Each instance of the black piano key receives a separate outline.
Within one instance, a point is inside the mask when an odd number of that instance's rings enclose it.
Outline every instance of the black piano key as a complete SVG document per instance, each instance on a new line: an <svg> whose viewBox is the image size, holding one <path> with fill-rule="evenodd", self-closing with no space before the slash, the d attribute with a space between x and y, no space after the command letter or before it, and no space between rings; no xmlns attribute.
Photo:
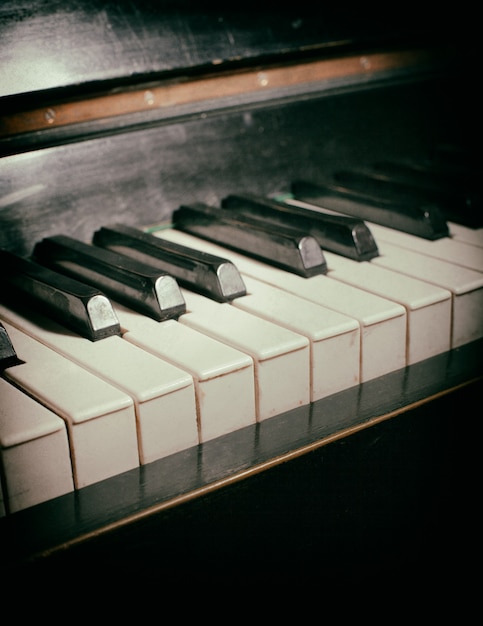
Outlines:
<svg viewBox="0 0 483 626"><path fill-rule="evenodd" d="M299 180L292 183L291 190L295 199L314 204L323 208L345 214L352 215L365 220L430 240L435 240L449 235L448 225L444 216L440 209L430 202L417 204L391 200L348 188L341 185L328 185Z"/></svg>
<svg viewBox="0 0 483 626"><path fill-rule="evenodd" d="M429 157L427 160L429 166L452 172L455 176L463 176L466 181L478 182L478 171L479 171L473 150L453 143L442 142L444 143L437 143L432 149Z"/></svg>
<svg viewBox="0 0 483 626"><path fill-rule="evenodd" d="M103 290L109 297L140 313L159 321L175 318L186 312L186 306L178 284L174 277L151 266L123 255L88 244L66 236L52 236L44 239L35 245L34 252L35 259L54 270L72 277Z"/></svg>
<svg viewBox="0 0 483 626"><path fill-rule="evenodd" d="M15 348L7 331L3 324L0 321L0 371L15 365L19 364L21 362L17 355Z"/></svg>
<svg viewBox="0 0 483 626"><path fill-rule="evenodd" d="M407 190L423 194L429 199L433 198L440 206L447 220L473 228L483 227L483 208L481 194L472 181L472 174L458 167L436 167L428 163L381 161L374 164L375 176L396 191Z"/></svg>
<svg viewBox="0 0 483 626"><path fill-rule="evenodd" d="M352 217L320 212L301 207L295 206L279 201L248 194L246 195L229 195L222 200L221 206L232 211L240 212L266 219L268 223L291 226L307 232L317 240L321 248L357 261L367 261L379 255L377 245L370 230L363 220Z"/></svg>
<svg viewBox="0 0 483 626"><path fill-rule="evenodd" d="M121 336L120 325L108 297L98 289L50 269L32 260L21 257L5 250L0 250L0 261L4 269L0 278L1 293L0 297L14 303L21 301L30 306L34 305L67 328L84 337L96 341L114 335Z"/></svg>
<svg viewBox="0 0 483 626"><path fill-rule="evenodd" d="M121 224L115 224L103 227L94 234L93 243L97 246L114 251L138 260L148 263L166 271L176 278L180 285L209 297L219 302L228 302L238 297L246 295L246 288L242 278L236 266L229 260L202 252L198 250L161 239L139 229Z"/></svg>
<svg viewBox="0 0 483 626"><path fill-rule="evenodd" d="M201 203L195 203L189 206L183 205L173 213L173 222L175 227L183 231L222 245L296 274L306 277L327 273L327 265L321 248L316 239L310 235L299 230L284 226L272 225L247 215L229 216L226 211Z"/></svg>

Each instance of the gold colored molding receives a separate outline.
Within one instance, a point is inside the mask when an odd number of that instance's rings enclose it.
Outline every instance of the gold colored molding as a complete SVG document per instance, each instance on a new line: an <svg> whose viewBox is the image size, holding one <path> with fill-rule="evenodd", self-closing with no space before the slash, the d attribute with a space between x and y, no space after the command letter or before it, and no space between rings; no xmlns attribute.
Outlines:
<svg viewBox="0 0 483 626"><path fill-rule="evenodd" d="M7 114L0 118L0 138L80 123L110 118L157 109L174 109L178 106L212 100L257 93L283 88L312 85L336 79L371 76L383 72L421 66L431 61L431 54L423 50L413 50L349 56L340 58L309 61L294 65L260 68L227 73L214 74L192 79L178 79L120 92L89 96L82 100L55 103Z"/></svg>

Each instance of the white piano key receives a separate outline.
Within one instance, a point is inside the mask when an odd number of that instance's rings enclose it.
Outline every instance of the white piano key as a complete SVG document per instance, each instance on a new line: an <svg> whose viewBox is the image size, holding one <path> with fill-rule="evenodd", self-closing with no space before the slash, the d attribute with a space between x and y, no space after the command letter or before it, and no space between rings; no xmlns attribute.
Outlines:
<svg viewBox="0 0 483 626"><path fill-rule="evenodd" d="M69 438L75 486L78 489L135 468L139 463L135 413L132 398L63 356L9 324L4 323L24 364L6 369L4 374L7 379L59 416L65 421Z"/></svg>
<svg viewBox="0 0 483 626"><path fill-rule="evenodd" d="M478 271L483 271L483 251L478 247L449 237L445 237L434 241L429 241L419 237L374 224L368 223L370 229L379 244L386 242L396 246L459 265Z"/></svg>
<svg viewBox="0 0 483 626"><path fill-rule="evenodd" d="M313 304L305 306L306 302L277 289L272 289L271 297L264 299L263 295L257 297L253 295L236 298L232 301L232 305L304 336L310 341L310 377L311 401L359 383L360 345L358 324L351 319ZM264 283L258 283L258 287L264 287ZM263 289L268 296L269 288ZM336 356L337 366L333 362ZM330 361L332 367L327 367Z"/></svg>
<svg viewBox="0 0 483 626"><path fill-rule="evenodd" d="M370 262L395 271L401 275L408 275L450 291L452 295L452 314L451 347L455 348L464 344L483 337L483 326L482 321L483 303L482 274L475 270L456 265L447 261L430 257L414 251L401 248L385 241L380 241L376 238L380 254ZM450 235L452 229L464 236L469 232L478 232L450 223ZM293 204L311 208L316 211L324 210L314 205L289 199Z"/></svg>
<svg viewBox="0 0 483 626"><path fill-rule="evenodd" d="M483 247L483 228L478 228L474 229L466 226L450 222L449 224L450 234L455 240L462 241L471 244L475 246Z"/></svg>
<svg viewBox="0 0 483 626"><path fill-rule="evenodd" d="M4 505L5 512L13 513L74 491L74 486L68 440L65 424L62 419L8 382L0 378L0 449Z"/></svg>
<svg viewBox="0 0 483 626"><path fill-rule="evenodd" d="M353 319L310 302L251 277L243 276L249 295L233 301L232 305L271 321L304 335L309 339L311 348L311 400L314 401L350 387L360 382L360 329L358 323Z"/></svg>
<svg viewBox="0 0 483 626"><path fill-rule="evenodd" d="M353 319L360 325L361 356L360 373L360 381L363 382L406 366L406 311L401 305L322 275L307 278L303 278L249 258L224 248L214 247L207 242L195 238L188 240L186 234L173 229L158 231L157 235L179 241L183 240L188 245L199 246L208 251L215 249L234 262L243 275L244 281L249 276L291 294ZM258 286L257 295L260 290Z"/></svg>
<svg viewBox="0 0 483 626"><path fill-rule="evenodd" d="M147 352L162 358L189 372L194 381L196 391L199 433L200 442L204 442L256 423L254 364L251 357L195 330L174 320L159 322L141 315L114 302L114 306L123 330L123 341L130 343Z"/></svg>
<svg viewBox="0 0 483 626"><path fill-rule="evenodd" d="M310 400L314 401L360 383L360 328L356 320L288 293L281 289L271 287L267 284L260 281L252 280L250 294L232 300L231 305L306 337L310 343ZM185 245L189 245L200 250L212 248L227 251L217 246L181 232L170 230L168 237L185 241ZM244 281L250 278L244 275Z"/></svg>
<svg viewBox="0 0 483 626"><path fill-rule="evenodd" d="M483 337L483 273L416 252L407 250L383 241L379 243L380 256L371 260L371 263L394 270L401 274L411 276L448 290L452 293L452 324L451 347L455 348L464 344Z"/></svg>
<svg viewBox="0 0 483 626"><path fill-rule="evenodd" d="M92 342L66 330L51 320L37 314L15 311L0 304L0 317L19 329L72 360L130 396L134 402L137 422L139 457L140 463L145 464L198 444L198 435L194 386L192 378L188 373L124 340L118 336L109 337L100 341Z"/></svg>
<svg viewBox="0 0 483 626"><path fill-rule="evenodd" d="M310 402L310 348L308 339L285 328L225 303L218 303L207 297L182 288L182 292L188 310L178 321L206 334L251 356L255 369L257 421L261 421Z"/></svg>
<svg viewBox="0 0 483 626"><path fill-rule="evenodd" d="M324 253L329 267L329 276L337 280L354 285L398 303L405 307L407 316L407 361L409 365L449 350L451 346L451 323L452 301L451 292L417 279L368 262L357 262L332 253Z"/></svg>

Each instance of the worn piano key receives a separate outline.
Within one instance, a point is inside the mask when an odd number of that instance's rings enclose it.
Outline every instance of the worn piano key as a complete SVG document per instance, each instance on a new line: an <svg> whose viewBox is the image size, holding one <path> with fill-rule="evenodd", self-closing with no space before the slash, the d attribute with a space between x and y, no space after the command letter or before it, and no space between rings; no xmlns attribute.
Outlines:
<svg viewBox="0 0 483 626"><path fill-rule="evenodd" d="M170 320L160 323L139 314L121 305L115 305L123 330L123 341L168 361L191 374L196 391L199 438L201 443L256 423L255 389L254 366L251 357L239 351L176 321Z"/></svg>
<svg viewBox="0 0 483 626"><path fill-rule="evenodd" d="M96 341L120 334L120 326L107 297L97 289L71 278L62 275L33 261L18 256L5 250L0 250L0 260L4 270L0 276L3 297L15 302L19 299L32 304L46 312L64 326L91 340Z"/></svg>
<svg viewBox="0 0 483 626"><path fill-rule="evenodd" d="M255 215L266 220L270 224L284 224L298 228L308 233L316 239L323 250L330 251L358 261L369 260L379 254L376 242L370 230L363 220L352 217L320 212L315 213L309 209L292 205L280 201L249 194L247 195L230 195L222 199L221 206L232 211Z"/></svg>
<svg viewBox="0 0 483 626"><path fill-rule="evenodd" d="M445 217L437 206L428 202L416 203L404 203L385 199L369 194L364 194L340 185L326 185L299 180L292 183L291 190L294 199L310 203L320 208L354 216L372 223L379 224L431 240L449 235L449 229Z"/></svg>
<svg viewBox="0 0 483 626"><path fill-rule="evenodd" d="M255 370L257 422L306 404L310 403L310 346L307 338L290 330L225 303L218 303L206 297L191 291L182 290L187 306L187 313L178 321L252 356Z"/></svg>
<svg viewBox="0 0 483 626"><path fill-rule="evenodd" d="M427 241L409 234L397 231L378 225L370 225L378 241L390 243L399 247L418 252L431 257L437 258L471 269L483 272L483 251L478 247L458 240L450 237L440 239L433 241Z"/></svg>
<svg viewBox="0 0 483 626"><path fill-rule="evenodd" d="M452 324L451 347L456 348L483 336L483 273L460 266L453 263L432 257L385 242L379 242L380 254L372 263L394 270L401 274L415 277L429 283L450 291L452 295Z"/></svg>
<svg viewBox="0 0 483 626"><path fill-rule="evenodd" d="M310 367L309 376L311 401L321 398L359 383L360 342L358 324L352 319L288 294L276 288L269 294L262 283L257 283L258 291L264 292L257 296L253 294L254 283L250 294L233 300L231 305L246 311L289 330L308 339L310 344ZM184 241L187 245L200 243L199 249L217 248L214 244L200 240L181 232L175 231L180 237L172 240ZM238 339L232 339L230 343L246 344L245 339L239 336L243 333L237 330ZM178 324L183 325L184 321L180 318ZM122 312L117 311L123 321ZM213 318L214 326L217 322L217 318ZM127 332L124 337L130 338ZM166 327L166 321L161 325Z"/></svg>
<svg viewBox="0 0 483 626"><path fill-rule="evenodd" d="M377 240L385 240L391 243L402 242L406 244L408 248L445 260L453 261L461 265L480 270L481 266L481 256L479 252L471 249L467 244L474 246L483 247L483 228L476 229L452 222L448 222L449 232L449 237L442 237L436 240L429 240L368 221L369 225ZM320 206L287 197L287 203L294 206L308 209L315 212L322 210Z"/></svg>
<svg viewBox="0 0 483 626"><path fill-rule="evenodd" d="M233 217L220 209L201 203L195 203L191 205L183 205L173 213L173 222L178 229L238 251L299 275L307 277L325 273L327 269L323 253L316 239L300 230L285 226L269 225L251 216L241 215Z"/></svg>
<svg viewBox="0 0 483 626"><path fill-rule="evenodd" d="M406 181L412 184L421 186L425 188L445 189L449 191L456 189L465 190L476 181L476 172L474 159L455 147L443 146L435 146L432 151L430 158L418 159L378 160L373 165L373 169L396 180Z"/></svg>
<svg viewBox="0 0 483 626"><path fill-rule="evenodd" d="M315 401L351 387L361 381L361 367L360 329L356 320L313 302L306 301L277 287L276 287L245 274L245 280L249 293L246 297L233 302L233 306L281 325L308 338L311 346L311 401Z"/></svg>
<svg viewBox="0 0 483 626"><path fill-rule="evenodd" d="M75 489L81 488L137 467L139 462L135 412L133 401L130 397L68 359L13 326L8 325L9 331L23 357L24 363L7 371L4 376L19 388L45 406L65 421L69 440Z"/></svg>
<svg viewBox="0 0 483 626"><path fill-rule="evenodd" d="M407 276L377 265L371 262L359 263L332 253L326 253L329 270L329 277L352 285L398 303L405 307L407 319L407 361L408 365L418 362L451 349L452 304L451 292L413 277Z"/></svg>
<svg viewBox="0 0 483 626"><path fill-rule="evenodd" d="M429 198L433 198L442 205L442 209L448 221L454 221L474 228L483 226L483 215L481 194L472 180L472 174L459 167L437 167L435 164L397 161L380 161L375 163L373 167L377 177L394 185L394 191L403 188L413 189L424 194Z"/></svg>
<svg viewBox="0 0 483 626"><path fill-rule="evenodd" d="M471 206L471 198L466 194L459 194L452 190L451 185L446 185L442 187L438 187L419 184L399 180L393 176L389 176L381 172L357 170L340 170L334 173L336 184L355 192L369 195L397 203L421 205L429 204L437 207L446 220L452 220L457 219L470 226L482 226L482 221L478 218L482 207ZM446 182L450 183L450 175L446 174ZM478 204L477 198L473 198L473 202ZM463 217L468 214L467 219Z"/></svg>
<svg viewBox="0 0 483 626"><path fill-rule="evenodd" d="M219 302L227 302L246 293L246 289L242 279L237 269L229 260L212 255L172 242L160 240L151 234L130 226L118 224L103 227L94 234L93 243L98 246L121 253L125 255L143 262L151 264L160 269L166 271L176 278L180 285L206 295Z"/></svg>
<svg viewBox="0 0 483 626"><path fill-rule="evenodd" d="M419 252L412 250L401 248L385 241L378 241L380 253L378 257L371 260L371 264L375 264L388 268L396 273L395 280L399 280L399 276L406 275L449 291L452 298L451 347L454 348L482 337L483 330L481 322L482 298L481 281L483 274L477 271L461 266L456 263L428 256Z"/></svg>
<svg viewBox="0 0 483 626"><path fill-rule="evenodd" d="M0 378L0 467L4 509L6 513L13 513L66 494L73 491L74 485L67 433L64 421L47 408L4 379Z"/></svg>
<svg viewBox="0 0 483 626"><path fill-rule="evenodd" d="M4 369L13 365L18 364L19 360L15 349L12 343L12 341L8 332L4 325L0 321L0 371Z"/></svg>
<svg viewBox="0 0 483 626"><path fill-rule="evenodd" d="M159 231L158 236L170 238L171 240L189 242L213 253L223 251L236 263L243 275L249 291L248 279L250 276L252 288L257 287L257 291L252 294L258 298L269 297L260 295L260 283L277 287L278 292L285 291L288 297L300 307L310 309L314 304L350 319L359 326L361 347L360 380L365 381L406 365L406 311L401 305L349 285L345 285L326 276L316 276L306 279L273 267L235 252L231 252L201 240L196 244L192 238L186 239L187 234L172 230ZM280 313L280 306L274 306L270 314L276 322ZM234 304L244 308L248 301L244 298ZM323 315L319 312L320 320Z"/></svg>
<svg viewBox="0 0 483 626"><path fill-rule="evenodd" d="M174 277L147 264L123 255L88 244L67 236L61 235L44 238L34 247L34 259L53 270L87 283L101 290L109 297L119 301L132 308L159 321L177 317L186 311L186 307L177 282Z"/></svg>
<svg viewBox="0 0 483 626"><path fill-rule="evenodd" d="M134 403L138 436L139 462L145 464L198 444L198 433L193 380L188 373L145 351L118 336L112 336L98 342L92 342L76 334L67 332L53 320L19 306L11 308L0 303L0 318L76 363L130 396Z"/></svg>
<svg viewBox="0 0 483 626"><path fill-rule="evenodd" d="M453 239L467 243L473 245L480 247L483 247L483 228L474 229L466 227L456 223L450 222L450 235Z"/></svg>

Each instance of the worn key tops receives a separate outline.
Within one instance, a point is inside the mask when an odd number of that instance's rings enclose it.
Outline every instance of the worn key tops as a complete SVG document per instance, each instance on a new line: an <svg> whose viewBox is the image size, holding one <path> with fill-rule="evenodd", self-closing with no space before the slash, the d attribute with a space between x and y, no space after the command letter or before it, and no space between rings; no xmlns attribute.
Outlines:
<svg viewBox="0 0 483 626"><path fill-rule="evenodd" d="M17 306L8 307L0 303L0 319L23 332L128 395L133 400L136 418L139 458L140 464L146 464L197 444L198 436L195 395L192 377L188 373L116 336L109 337L102 341L92 342L71 332L63 332L59 324L29 308ZM133 314L155 324L179 324L173 320L158 322L128 309ZM82 385L83 392L89 394L88 386Z"/></svg>
<svg viewBox="0 0 483 626"><path fill-rule="evenodd" d="M78 489L132 469L139 465L137 432L134 402L129 396L41 342L6 322L24 360L23 364L9 369L4 377L38 402L63 419L66 425L71 453L74 484Z"/></svg>
<svg viewBox="0 0 483 626"><path fill-rule="evenodd" d="M193 248L172 242L161 240L152 234L133 227L122 224L113 224L103 227L94 234L93 243L97 246L121 253L131 258L153 265L158 268L166 271L176 278L180 285L209 297L218 302L229 302L235 298L246 294L246 288L238 270L234 264L227 259L202 252Z"/></svg>
<svg viewBox="0 0 483 626"><path fill-rule="evenodd" d="M291 227L271 224L247 215L230 216L226 211L200 203L184 205L173 213L173 223L177 229L238 251L295 274L307 277L326 273L327 267L320 245L314 237L307 233Z"/></svg>
<svg viewBox="0 0 483 626"><path fill-rule="evenodd" d="M120 336L120 325L109 300L100 290L72 278L63 275L28 259L23 258L5 250L0 250L0 263L3 269L0 278L2 296L13 301L21 300L29 304L34 304L64 326L86 338L95 341L115 335Z"/></svg>
<svg viewBox="0 0 483 626"><path fill-rule="evenodd" d="M201 443L254 424L256 420L254 361L249 355L221 342L175 320L169 320L159 323L117 304L116 309L123 328L123 342L146 353L173 365L190 374L194 384L196 399L196 413L199 432L199 439ZM173 420L173 414L168 417Z"/></svg>
<svg viewBox="0 0 483 626"><path fill-rule="evenodd" d="M363 220L348 216L312 210L307 208L288 204L284 202L249 194L244 195L229 195L222 200L221 207L234 212L257 216L271 224L278 224L292 226L305 231L316 238L321 248L357 261L369 260L379 255L376 242L369 228Z"/></svg>
<svg viewBox="0 0 483 626"><path fill-rule="evenodd" d="M173 229L162 230L159 235L177 241L191 241L202 249L212 252L229 255L243 274L250 296L234 301L233 305L246 309L252 302L264 317L281 324L285 323L282 319L288 311L299 320L304 317L303 326L290 324L289 329L303 333L303 327L312 328L315 323L316 337L329 336L334 320L327 317L330 312L338 318L341 329L343 324L340 316L354 324L359 329L360 357L357 364L360 369L360 381L363 382L406 366L406 313L404 307L358 288L340 283L327 276L316 276L306 279L235 252L228 251L201 239L197 243L192 236ZM329 361L323 362L322 370L312 377L314 381L325 385L334 375L339 385L350 368L347 364L341 371L334 369L341 366L343 353L350 353L349 345L335 349ZM282 302L281 292L285 292L285 302ZM331 393L343 389L332 387ZM272 295L275 287L278 296ZM262 289L264 283L267 287Z"/></svg>
<svg viewBox="0 0 483 626"><path fill-rule="evenodd" d="M299 180L292 183L291 191L295 200L307 202L324 209L355 216L364 220L399 230L431 240L447 236L449 232L448 225L444 216L440 209L429 201L413 202L405 202L389 199L343 186L339 184L328 185Z"/></svg>
<svg viewBox="0 0 483 626"><path fill-rule="evenodd" d="M4 503L3 513L13 513L74 491L74 486L68 438L65 423L60 417L6 380L0 377L0 489L3 493ZM2 515L2 493L0 493L0 518Z"/></svg>
<svg viewBox="0 0 483 626"><path fill-rule="evenodd" d="M34 253L36 260L54 270L103 290L109 297L125 305L158 321L179 317L187 309L177 282L173 276L141 261L85 243L64 235L45 238L35 246Z"/></svg>
<svg viewBox="0 0 483 626"><path fill-rule="evenodd" d="M255 380L255 395L258 422L309 403L310 399L310 346L308 338L271 321L239 309L231 303L219 303L192 291L184 290L183 294L187 304L187 313L180 319L180 323L191 327L249 355L253 359ZM236 300L245 300L247 296Z"/></svg>

